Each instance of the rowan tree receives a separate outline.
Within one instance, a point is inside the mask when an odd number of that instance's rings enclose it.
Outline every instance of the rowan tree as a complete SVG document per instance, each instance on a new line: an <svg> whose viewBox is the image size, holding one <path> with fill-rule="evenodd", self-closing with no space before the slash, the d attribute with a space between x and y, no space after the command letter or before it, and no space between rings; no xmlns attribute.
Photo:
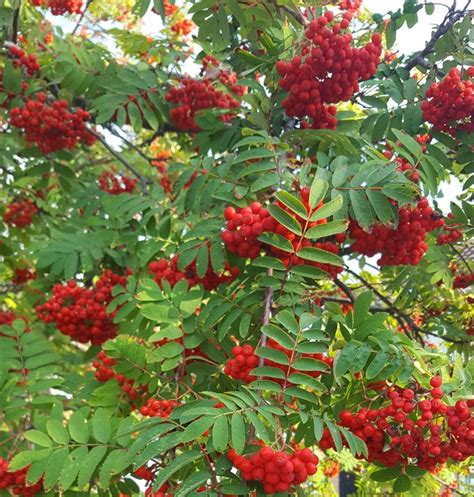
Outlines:
<svg viewBox="0 0 474 497"><path fill-rule="evenodd" d="M473 339L473 228L474 66L470 1L448 3L408 0L399 8L381 2L380 13L368 11L362 1L204 0L183 3L170 0L12 0L0 2L0 161L3 222L0 243L0 495L154 497L261 495L335 495L329 479L342 470L358 474L357 495L474 495L464 478L474 455ZM439 19L416 53L400 49L400 38L410 36L431 19Z"/></svg>

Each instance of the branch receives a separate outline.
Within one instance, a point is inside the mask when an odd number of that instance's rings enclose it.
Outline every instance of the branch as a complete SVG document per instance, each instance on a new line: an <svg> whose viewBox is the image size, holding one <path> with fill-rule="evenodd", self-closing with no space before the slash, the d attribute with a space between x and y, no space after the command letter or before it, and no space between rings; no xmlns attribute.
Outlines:
<svg viewBox="0 0 474 497"><path fill-rule="evenodd" d="M20 20L20 18L21 0L19 0L17 8L14 11L12 25L12 35L11 39L12 43L16 44L18 39L18 35Z"/></svg>
<svg viewBox="0 0 474 497"><path fill-rule="evenodd" d="M265 287L264 311L263 317L262 319L263 325L268 325L270 321L271 310L273 297L273 288L269 287ZM267 337L263 332L262 334L260 344L261 346L265 346L267 341ZM259 367L264 366L264 358L260 356L259 361ZM270 267L267 272L268 276L272 276L273 271Z"/></svg>
<svg viewBox="0 0 474 497"><path fill-rule="evenodd" d="M346 294L350 301L350 303L354 303L355 301L355 299L352 290L340 280L336 279L337 280L334 280L335 285L337 286Z"/></svg>
<svg viewBox="0 0 474 497"><path fill-rule="evenodd" d="M96 137L99 142L120 162L135 176L138 178L141 184L142 191L144 195L148 195L147 185L151 183L148 179L138 172L132 165L110 146L102 136L96 132L88 128L89 133Z"/></svg>
<svg viewBox="0 0 474 497"><path fill-rule="evenodd" d="M427 69L429 69L433 66L426 60L426 56L432 53L435 45L437 41L451 29L453 25L465 15L472 0L468 0L464 8L460 11L456 11L456 2L454 1L444 19L433 34L430 40L426 44L424 49L409 60L405 66L405 69L410 70L417 65L421 65Z"/></svg>
<svg viewBox="0 0 474 497"><path fill-rule="evenodd" d="M283 9L297 21L305 27L308 26L309 22L299 10L294 10L287 6L288 5L282 5Z"/></svg>
<svg viewBox="0 0 474 497"><path fill-rule="evenodd" d="M116 128L110 125L111 126L106 126L106 127L109 131L120 139L130 147L134 149L143 159L150 163L156 159L148 156L142 152L139 147L120 134Z"/></svg>
<svg viewBox="0 0 474 497"><path fill-rule="evenodd" d="M92 2L94 0L87 0L87 2L76 25L71 33L72 36L74 36L82 23L83 20L85 16L87 10L89 6Z"/></svg>
<svg viewBox="0 0 474 497"><path fill-rule="evenodd" d="M468 262L464 256L463 255L461 251L459 251L452 243L450 244L449 244L451 248L462 261L468 270L472 275L473 271L470 266Z"/></svg>

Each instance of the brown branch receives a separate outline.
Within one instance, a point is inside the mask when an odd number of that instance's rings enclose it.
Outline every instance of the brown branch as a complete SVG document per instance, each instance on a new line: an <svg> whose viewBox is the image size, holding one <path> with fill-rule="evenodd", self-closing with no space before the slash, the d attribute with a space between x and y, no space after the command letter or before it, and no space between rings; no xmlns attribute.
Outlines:
<svg viewBox="0 0 474 497"><path fill-rule="evenodd" d="M410 59L405 66L405 69L410 70L417 65L420 65L426 69L430 69L432 66L425 58L434 51L434 47L437 41L451 29L454 24L466 15L467 10L471 3L471 0L469 0L461 11L456 11L456 1L454 1L444 19L433 34L430 40L426 43L425 48Z"/></svg>
<svg viewBox="0 0 474 497"><path fill-rule="evenodd" d="M20 22L20 20L21 0L19 0L17 8L15 9L13 14L12 29L12 34L11 39L12 43L16 44L18 39L18 35Z"/></svg>
<svg viewBox="0 0 474 497"><path fill-rule="evenodd" d="M125 159L107 143L105 139L98 133L88 128L89 133L96 137L99 142L120 162L135 176L138 178L141 184L142 191L144 195L148 195L147 186L152 182L145 177L141 174Z"/></svg>
<svg viewBox="0 0 474 497"><path fill-rule="evenodd" d="M336 286L342 290L349 299L350 301L350 303L354 303L355 299L352 291L348 286L341 281L337 279L335 279L334 282Z"/></svg>
<svg viewBox="0 0 474 497"><path fill-rule="evenodd" d="M71 33L72 36L74 36L82 23L83 20L85 16L87 10L89 6L92 2L94 0L87 0L80 17L76 25Z"/></svg>
<svg viewBox="0 0 474 497"><path fill-rule="evenodd" d="M463 256L462 252L457 249L453 244L449 244L451 248L462 261L468 270L472 275L473 271L465 257Z"/></svg>
<svg viewBox="0 0 474 497"><path fill-rule="evenodd" d="M294 19L305 27L309 24L309 22L299 10L294 10L287 6L288 5L283 5L282 7L284 10L286 12L294 18Z"/></svg>

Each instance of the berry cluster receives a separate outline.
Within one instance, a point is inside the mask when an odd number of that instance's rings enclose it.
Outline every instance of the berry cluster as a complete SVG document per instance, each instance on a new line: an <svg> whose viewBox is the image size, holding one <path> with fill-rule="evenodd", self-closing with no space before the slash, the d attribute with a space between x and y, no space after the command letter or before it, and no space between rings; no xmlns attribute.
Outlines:
<svg viewBox="0 0 474 497"><path fill-rule="evenodd" d="M50 8L52 14L56 16L63 15L67 13L72 14L78 14L82 13L83 0L30 0L33 5L42 7L46 8Z"/></svg>
<svg viewBox="0 0 474 497"><path fill-rule="evenodd" d="M245 345L233 347L232 352L234 358L228 360L225 365L224 369L224 373L237 380L241 380L245 383L249 383L255 380L255 376L250 375L251 371L258 366L259 360L254 351L254 347L248 344Z"/></svg>
<svg viewBox="0 0 474 497"><path fill-rule="evenodd" d="M25 67L26 73L30 76L34 75L40 68L36 55L27 55L25 51L15 45L9 47L9 51L13 58L13 63L15 68L21 67Z"/></svg>
<svg viewBox="0 0 474 497"><path fill-rule="evenodd" d="M470 272L472 273L467 273L458 275L454 278L452 287L454 288L452 289L461 289L466 288L472 284L474 283L474 273Z"/></svg>
<svg viewBox="0 0 474 497"><path fill-rule="evenodd" d="M36 271L29 268L15 268L14 271L14 275L12 279L12 283L16 285L18 285L26 283L29 281L37 279L36 278Z"/></svg>
<svg viewBox="0 0 474 497"><path fill-rule="evenodd" d="M276 233L288 239L291 243L295 252L305 247L315 247L336 254L340 251L336 244L330 242L314 243L303 237L295 235L270 215L269 211L258 202L253 202L250 206L242 208L227 207L224 212L224 216L227 222L226 227L221 236L229 252L238 254L242 258L254 258L258 257L265 245L257 239L263 232L271 232ZM267 247L271 254L279 258L287 267L296 265L305 264L320 268L327 272L334 278L343 270L339 267L304 260L298 257L295 253L291 254L273 247ZM308 223L298 215L293 213L280 202L276 202L278 206L290 214L300 225L302 230L326 223L326 219ZM312 210L309 205L309 188L301 188L301 200L307 211L309 217L322 206L322 202Z"/></svg>
<svg viewBox="0 0 474 497"><path fill-rule="evenodd" d="M184 19L177 21L171 26L171 30L178 35L182 36L186 36L190 34L195 28L196 27L192 20L188 19Z"/></svg>
<svg viewBox="0 0 474 497"><path fill-rule="evenodd" d="M24 228L30 225L33 221L33 217L38 211L38 209L34 203L30 200L20 200L10 204L4 214L3 219L6 224L11 227Z"/></svg>
<svg viewBox="0 0 474 497"><path fill-rule="evenodd" d="M43 484L42 479L33 485L26 485L26 476L28 471L28 467L17 471L11 472L9 470L9 462L1 457L0 458L0 490L9 490L13 495L21 497L33 497L38 493L43 491Z"/></svg>
<svg viewBox="0 0 474 497"><path fill-rule="evenodd" d="M169 493L167 493L169 486L166 482L157 491L153 492L152 486L148 487L145 491L145 497L173 497L173 494Z"/></svg>
<svg viewBox="0 0 474 497"><path fill-rule="evenodd" d="M253 480L261 482L264 492L268 494L273 494L279 492L288 492L290 487L298 485L305 482L308 477L316 473L319 460L317 456L308 448L296 451L292 454L288 454L282 451L274 451L270 446L263 446L259 451L250 456L240 456L232 449L227 453L227 457L240 472L243 479L248 481Z"/></svg>
<svg viewBox="0 0 474 497"><path fill-rule="evenodd" d="M362 0L340 0L338 6L341 10L344 10L352 14L356 14L359 10L362 5Z"/></svg>
<svg viewBox="0 0 474 497"><path fill-rule="evenodd" d="M27 97L24 107L15 107L10 110L10 124L14 127L24 130L27 142L36 144L41 151L46 154L62 149L72 149L80 142L90 147L97 139L90 133L85 125L85 121L89 118L89 113L80 108L73 112L68 111L68 104L66 100L58 100L48 104L46 94L38 93L35 99Z"/></svg>
<svg viewBox="0 0 474 497"><path fill-rule="evenodd" d="M221 109L234 109L239 107L239 102L230 94L222 91L214 87L214 83L216 78L216 74L209 74L201 80L192 79L187 77L182 79L179 87L171 88L165 97L167 101L176 104L176 107L172 108L170 112L171 119L179 129L184 130L198 131L200 129L195 120L196 112L201 110L214 108ZM228 82L223 84L234 94L240 96L246 92L246 88L236 84L236 80L235 76L228 75L221 78L230 78ZM232 117L232 112L220 114L220 119L225 122L229 122ZM222 71L218 72L219 79L221 76Z"/></svg>
<svg viewBox="0 0 474 497"><path fill-rule="evenodd" d="M95 369L95 378L100 382L106 382L115 378L120 386L123 393L127 395L129 399L133 402L139 398L143 401L145 400L148 394L148 386L146 385L136 387L133 379L128 378L122 374L118 374L113 368L116 364L116 360L108 356L104 351L100 351L96 359L92 364ZM135 408L134 403L131 407Z"/></svg>
<svg viewBox="0 0 474 497"><path fill-rule="evenodd" d="M117 175L110 171L104 171L99 178L99 188L104 191L112 195L118 195L124 193L131 193L135 190L138 180L135 178L131 178L125 175Z"/></svg>
<svg viewBox="0 0 474 497"><path fill-rule="evenodd" d="M170 4L168 0L164 0L163 3L164 10L165 16L171 16L173 15L179 10L177 5L175 4Z"/></svg>
<svg viewBox="0 0 474 497"><path fill-rule="evenodd" d="M229 359L226 363L224 369L224 373L235 379L248 383L253 381L257 378L249 373L258 365L259 360L252 345L246 344L246 345L233 347L232 352L234 358ZM272 339L267 340L266 347L283 352L288 358L290 362L296 359L294 352L283 347ZM280 369L288 377L292 374L298 372L291 365L287 366L265 359L263 363L265 366L269 366ZM333 359L318 353L301 353L297 357L315 359L323 362L332 368ZM272 378L272 380L283 385L287 383L292 383L286 380ZM320 377L321 371L306 372L313 377Z"/></svg>
<svg viewBox="0 0 474 497"><path fill-rule="evenodd" d="M237 84L237 74L234 72L230 72L221 66L220 62L214 57L209 55L202 58L202 68L201 73L203 73L208 77L212 77L218 69L218 77L220 82L224 85L228 87L232 93L236 95L241 96L245 95L247 91L247 87Z"/></svg>
<svg viewBox="0 0 474 497"><path fill-rule="evenodd" d="M451 69L447 76L439 83L433 83L426 92L426 99L422 102L421 107L424 119L432 124L435 130L445 132L454 136L459 130L465 130L469 133L474 130L474 85L472 79L474 76L474 65L467 69L466 73L467 79L463 79L462 75L459 69L455 68Z"/></svg>
<svg viewBox="0 0 474 497"><path fill-rule="evenodd" d="M171 415L172 410L178 405L176 401L172 400L159 400L151 398L147 402L140 410L140 413L145 416L167 418Z"/></svg>
<svg viewBox="0 0 474 497"><path fill-rule="evenodd" d="M341 22L335 22L333 13L329 11L322 16L310 22L305 32L306 40L303 45L301 54L296 54L290 62L278 61L275 67L280 76L279 86L289 94L281 103L287 115L302 118L308 117L311 121L303 125L306 127L336 129L336 103L350 100L359 89L359 81L371 78L376 72L382 50L381 35L377 33L372 35L372 40L360 49L351 47L352 36L349 32L341 34L349 25L352 15L349 11L344 13Z"/></svg>
<svg viewBox="0 0 474 497"><path fill-rule="evenodd" d="M377 409L362 408L355 415L346 409L340 413L340 424L364 441L368 449L368 462L375 462L391 467L400 464L404 465L413 464L430 471L434 471L449 460L461 462L474 454L474 419L466 402L458 400L454 406L449 406L441 400L443 396L442 381L439 376L434 376L430 382L432 388L427 394L421 389L393 389L387 394L391 404ZM321 449L335 448L329 429L325 429L320 444Z"/></svg>
<svg viewBox="0 0 474 497"><path fill-rule="evenodd" d="M464 236L458 225L450 225L446 224L443 229L444 232L440 234L437 238L437 245L451 244L455 243L460 240ZM449 213L448 216L449 219L453 219L454 215L451 213Z"/></svg>
<svg viewBox="0 0 474 497"><path fill-rule="evenodd" d="M219 274L213 271L210 263L203 277L198 276L195 260L187 267L180 271L178 265L179 256L175 255L171 260L162 259L149 263L149 270L154 274L154 278L158 285L162 286L162 280L167 280L172 287L179 281L185 279L188 281L190 287L201 284L205 290L210 291L215 290L219 285L233 281L237 277L240 272L238 268L231 267L226 262L224 272Z"/></svg>
<svg viewBox="0 0 474 497"><path fill-rule="evenodd" d="M15 312L11 311L4 311L0 310L0 325L6 325L11 326L13 322L14 321L18 318Z"/></svg>
<svg viewBox="0 0 474 497"><path fill-rule="evenodd" d="M350 236L354 241L351 247L353 251L371 257L378 253L382 255L378 262L379 266L418 265L427 249L425 241L427 233L444 226L444 220L430 207L426 198L422 198L415 208L405 207L398 210L399 223L397 228L379 224L373 226L370 233L363 230L356 221L351 220L349 227Z"/></svg>
<svg viewBox="0 0 474 497"><path fill-rule="evenodd" d="M86 343L90 341L95 345L99 345L116 336L117 329L112 320L117 311L107 314L106 308L112 299L112 288L117 285L125 285L128 277L115 274L110 270L106 270L100 278L91 289L79 286L76 281L70 280L66 285L58 284L54 285L51 297L45 304L36 307L38 318L47 323L54 323L58 330L62 333L81 343Z"/></svg>

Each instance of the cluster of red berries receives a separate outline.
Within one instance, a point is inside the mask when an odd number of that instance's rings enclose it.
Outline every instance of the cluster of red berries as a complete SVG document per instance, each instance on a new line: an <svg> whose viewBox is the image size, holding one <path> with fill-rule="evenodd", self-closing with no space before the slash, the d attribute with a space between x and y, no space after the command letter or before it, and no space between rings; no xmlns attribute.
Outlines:
<svg viewBox="0 0 474 497"><path fill-rule="evenodd" d="M474 66L470 66L466 71L466 75L468 79L464 79L459 69L455 68L451 69L447 76L439 83L433 83L428 89L426 93L426 99L422 102L421 107L424 119L432 124L435 130L445 132L454 136L459 130L465 130L469 133L474 130L474 85L472 79L474 76Z"/></svg>
<svg viewBox="0 0 474 497"><path fill-rule="evenodd" d="M144 406L140 409L140 413L145 416L165 418L168 418L175 407L178 405L176 401L172 400L161 400L150 398Z"/></svg>
<svg viewBox="0 0 474 497"><path fill-rule="evenodd" d="M450 459L458 462L463 461L474 454L474 420L467 402L458 400L454 406L449 406L441 400L443 396L442 381L439 376L434 376L430 382L432 388L427 394L421 389L392 389L388 394L390 405L377 409L362 408L355 415L346 409L340 413L340 424L366 442L368 450L368 462L376 462L388 466L414 464L423 469L434 471ZM334 448L333 439L327 427L319 444L322 449Z"/></svg>
<svg viewBox="0 0 474 497"><path fill-rule="evenodd" d="M13 322L13 321L17 319L17 316L15 312L11 311L4 311L0 310L0 325L6 325L11 326Z"/></svg>
<svg viewBox="0 0 474 497"><path fill-rule="evenodd" d="M92 364L95 369L95 378L100 382L106 382L115 378L120 386L123 393L127 395L131 402L135 401L139 398L144 402L148 394L148 386L146 385L136 387L134 384L134 380L126 377L125 375L117 373L113 368L116 364L116 360L108 356L104 351L100 351L96 359ZM132 408L137 407L133 403Z"/></svg>
<svg viewBox="0 0 474 497"><path fill-rule="evenodd" d="M413 165L404 157L399 155L399 156L394 157L394 153L392 148L388 143L385 150L384 155L387 159L392 159L397 165L397 170L401 172L409 172L409 179L414 182L418 183L420 179L420 174L417 170L417 164ZM416 140L422 145L422 152L426 151L426 143L432 138L427 134L417 136Z"/></svg>
<svg viewBox="0 0 474 497"><path fill-rule="evenodd" d="M450 225L446 224L443 229L444 232L440 234L437 238L437 245L451 244L455 243L463 237L463 234L458 225ZM448 216L449 219L453 219L454 217L453 213L449 213Z"/></svg>
<svg viewBox="0 0 474 497"><path fill-rule="evenodd" d="M172 108L170 112L171 119L179 129L184 130L198 131L200 129L195 120L196 112L201 110L214 108L221 109L234 109L239 107L239 102L230 94L222 91L214 87L216 75L208 75L200 80L184 77L180 82L180 86L175 88L171 88L165 97L167 101L176 104L176 107ZM236 84L233 78L226 87L234 94L241 95L247 91L245 87ZM221 114L220 119L224 122L229 122L232 117L232 112Z"/></svg>
<svg viewBox="0 0 474 497"><path fill-rule="evenodd" d="M213 271L209 263L207 270L203 277L198 276L195 260L187 267L180 271L178 267L179 256L175 255L171 260L162 259L149 263L149 270L154 274L154 278L160 287L162 286L162 280L167 280L172 287L179 281L186 279L191 287L201 284L205 290L210 291L215 290L219 285L233 281L238 276L240 272L238 268L232 267L226 262L224 272L219 274Z"/></svg>
<svg viewBox="0 0 474 497"><path fill-rule="evenodd" d="M338 6L341 10L349 11L352 15L353 14L357 13L362 5L362 0L340 0Z"/></svg>
<svg viewBox="0 0 474 497"><path fill-rule="evenodd" d="M179 10L177 5L175 4L170 4L168 0L164 0L163 3L164 10L165 16L171 16L173 15Z"/></svg>
<svg viewBox="0 0 474 497"><path fill-rule="evenodd" d="M234 357L226 362L224 369L224 373L237 380L241 380L245 383L249 383L255 380L255 376L250 375L251 371L258 366L259 359L256 355L252 346L248 344L241 346L236 346L232 348L232 353Z"/></svg>
<svg viewBox="0 0 474 497"><path fill-rule="evenodd" d="M258 365L259 359L255 352L254 347L248 344L244 344L246 345L233 347L232 351L233 357L226 362L224 369L224 373L235 379L249 384L257 378L249 373ZM292 366L288 366L277 363L268 359L264 359L263 365L277 368L284 372L287 378L292 374L298 372ZM290 361L296 359L294 352L283 347L272 339L267 340L266 347L281 351L287 356ZM316 353L301 353L298 357L315 359L323 362L331 368L333 364L333 359L322 354ZM319 377L322 373L319 371L307 372L307 374L313 377ZM281 384L292 383L282 379L270 378L274 381Z"/></svg>
<svg viewBox="0 0 474 497"><path fill-rule="evenodd" d="M15 68L21 67L25 67L26 73L30 76L34 75L40 68L38 61L36 56L32 54L28 56L25 51L15 45L9 47L9 51L13 58L13 63Z"/></svg>
<svg viewBox="0 0 474 497"><path fill-rule="evenodd" d="M26 485L26 476L28 471L28 467L17 471L11 472L9 470L9 462L1 457L0 458L0 490L5 490L10 491L13 495L21 497L33 497L38 493L43 491L43 484L42 479L33 485Z"/></svg>
<svg viewBox="0 0 474 497"><path fill-rule="evenodd" d="M11 203L8 207L3 216L3 220L8 226L20 228L24 228L32 224L33 220L33 216L38 212L38 208L36 206L32 201L27 199L28 200L21 200Z"/></svg>
<svg viewBox="0 0 474 497"><path fill-rule="evenodd" d="M12 283L16 285L18 285L26 283L29 281L37 279L36 278L36 271L29 268L15 268L14 271L14 275L12 279Z"/></svg>
<svg viewBox="0 0 474 497"><path fill-rule="evenodd" d="M54 285L51 298L44 304L36 307L38 318L47 323L54 323L58 330L62 333L81 343L86 343L90 341L95 345L99 345L116 336L117 329L113 319L117 311L107 314L107 307L112 299L112 288L117 285L126 285L127 277L116 274L107 269L91 289L79 286L75 280L71 280L64 285L58 284Z"/></svg>
<svg viewBox="0 0 474 497"><path fill-rule="evenodd" d="M273 494L279 492L288 492L290 487L298 485L305 482L308 477L316 473L319 460L317 456L308 448L297 450L293 454L288 454L282 451L274 451L270 446L263 446L259 451L250 456L239 456L233 448L227 453L227 457L240 472L243 479L249 481L254 480L262 483L264 492L268 494Z"/></svg>
<svg viewBox="0 0 474 497"><path fill-rule="evenodd" d="M157 491L153 492L153 490L152 486L148 487L145 491L145 497L173 497L173 494L169 493L167 493L169 486L166 482Z"/></svg>
<svg viewBox="0 0 474 497"><path fill-rule="evenodd" d="M117 175L110 171L104 171L99 178L99 188L104 191L112 195L118 195L124 193L132 193L135 189L138 181L136 178L132 178L125 175Z"/></svg>
<svg viewBox="0 0 474 497"><path fill-rule="evenodd" d="M453 286L452 284L453 289L461 289L466 288L472 284L474 283L474 273L470 272L472 273L468 273L457 275L456 275L453 281Z"/></svg>
<svg viewBox="0 0 474 497"><path fill-rule="evenodd" d="M14 127L24 130L27 143L36 144L41 151L46 154L62 149L72 149L80 142L90 147L97 139L90 133L85 125L85 121L89 118L89 113L79 107L75 112L68 111L68 104L66 100L59 100L48 103L46 93L38 93L35 100L30 97L26 99L24 107L15 107L10 110L10 124Z"/></svg>
<svg viewBox="0 0 474 497"><path fill-rule="evenodd" d="M269 211L258 202L254 202L247 207L241 208L227 207L224 212L224 216L227 222L226 227L221 236L229 252L238 254L242 258L254 258L258 257L265 245L257 239L263 232L271 232L279 234L289 240L296 252L302 248L309 247L318 248L335 254L339 253L339 247L331 242L313 243L309 240L294 234L270 215ZM293 254L272 247L267 249L282 261L286 267L303 264L311 265L322 269L330 274L333 279L341 272L341 268L331 265L307 261ZM285 205L278 201L277 205L291 215L300 225L302 230L310 228L320 224L324 224L328 221L324 219L308 223L303 218L289 210ZM321 201L313 210L309 205L309 189L305 187L301 189L301 200L307 211L309 217L323 205Z"/></svg>
<svg viewBox="0 0 474 497"><path fill-rule="evenodd" d="M202 68L201 73L208 77L213 77L217 68L218 72L218 76L219 80L223 85L227 86L232 93L238 96L242 96L246 94L247 90L246 86L239 85L237 82L237 75L235 72L231 72L225 69L215 57L210 55L208 55L202 58Z"/></svg>
<svg viewBox="0 0 474 497"><path fill-rule="evenodd" d="M379 253L383 254L377 262L379 266L418 265L428 248L425 239L427 233L444 226L444 220L430 207L426 198L421 198L415 208L405 207L398 210L399 223L397 228L375 223L370 233L363 230L356 221L351 220L349 227L350 237L354 240L351 247L352 251L371 257Z"/></svg>
<svg viewBox="0 0 474 497"><path fill-rule="evenodd" d="M188 19L185 19L177 21L171 26L171 30L175 33L181 36L186 36L190 34L195 28L196 27L192 20Z"/></svg>
<svg viewBox="0 0 474 497"><path fill-rule="evenodd" d="M382 39L380 33L373 33L371 41L361 48L351 48L352 33L341 34L349 25L352 15L349 11L344 13L341 22L334 22L334 14L328 10L324 15L311 21L305 31L306 40L300 54L295 55L290 62L278 61L275 67L280 76L279 86L289 94L281 103L287 115L302 118L308 117L312 122L304 123L305 127L310 126L316 129L325 128L336 129L336 103L350 100L359 89L359 81L371 78L376 72L382 50ZM327 26L332 23L332 27Z"/></svg>
<svg viewBox="0 0 474 497"><path fill-rule="evenodd" d="M76 14L82 13L83 0L30 0L33 5L42 7L50 9L52 14L56 16L59 15L63 15L67 13L72 14Z"/></svg>

